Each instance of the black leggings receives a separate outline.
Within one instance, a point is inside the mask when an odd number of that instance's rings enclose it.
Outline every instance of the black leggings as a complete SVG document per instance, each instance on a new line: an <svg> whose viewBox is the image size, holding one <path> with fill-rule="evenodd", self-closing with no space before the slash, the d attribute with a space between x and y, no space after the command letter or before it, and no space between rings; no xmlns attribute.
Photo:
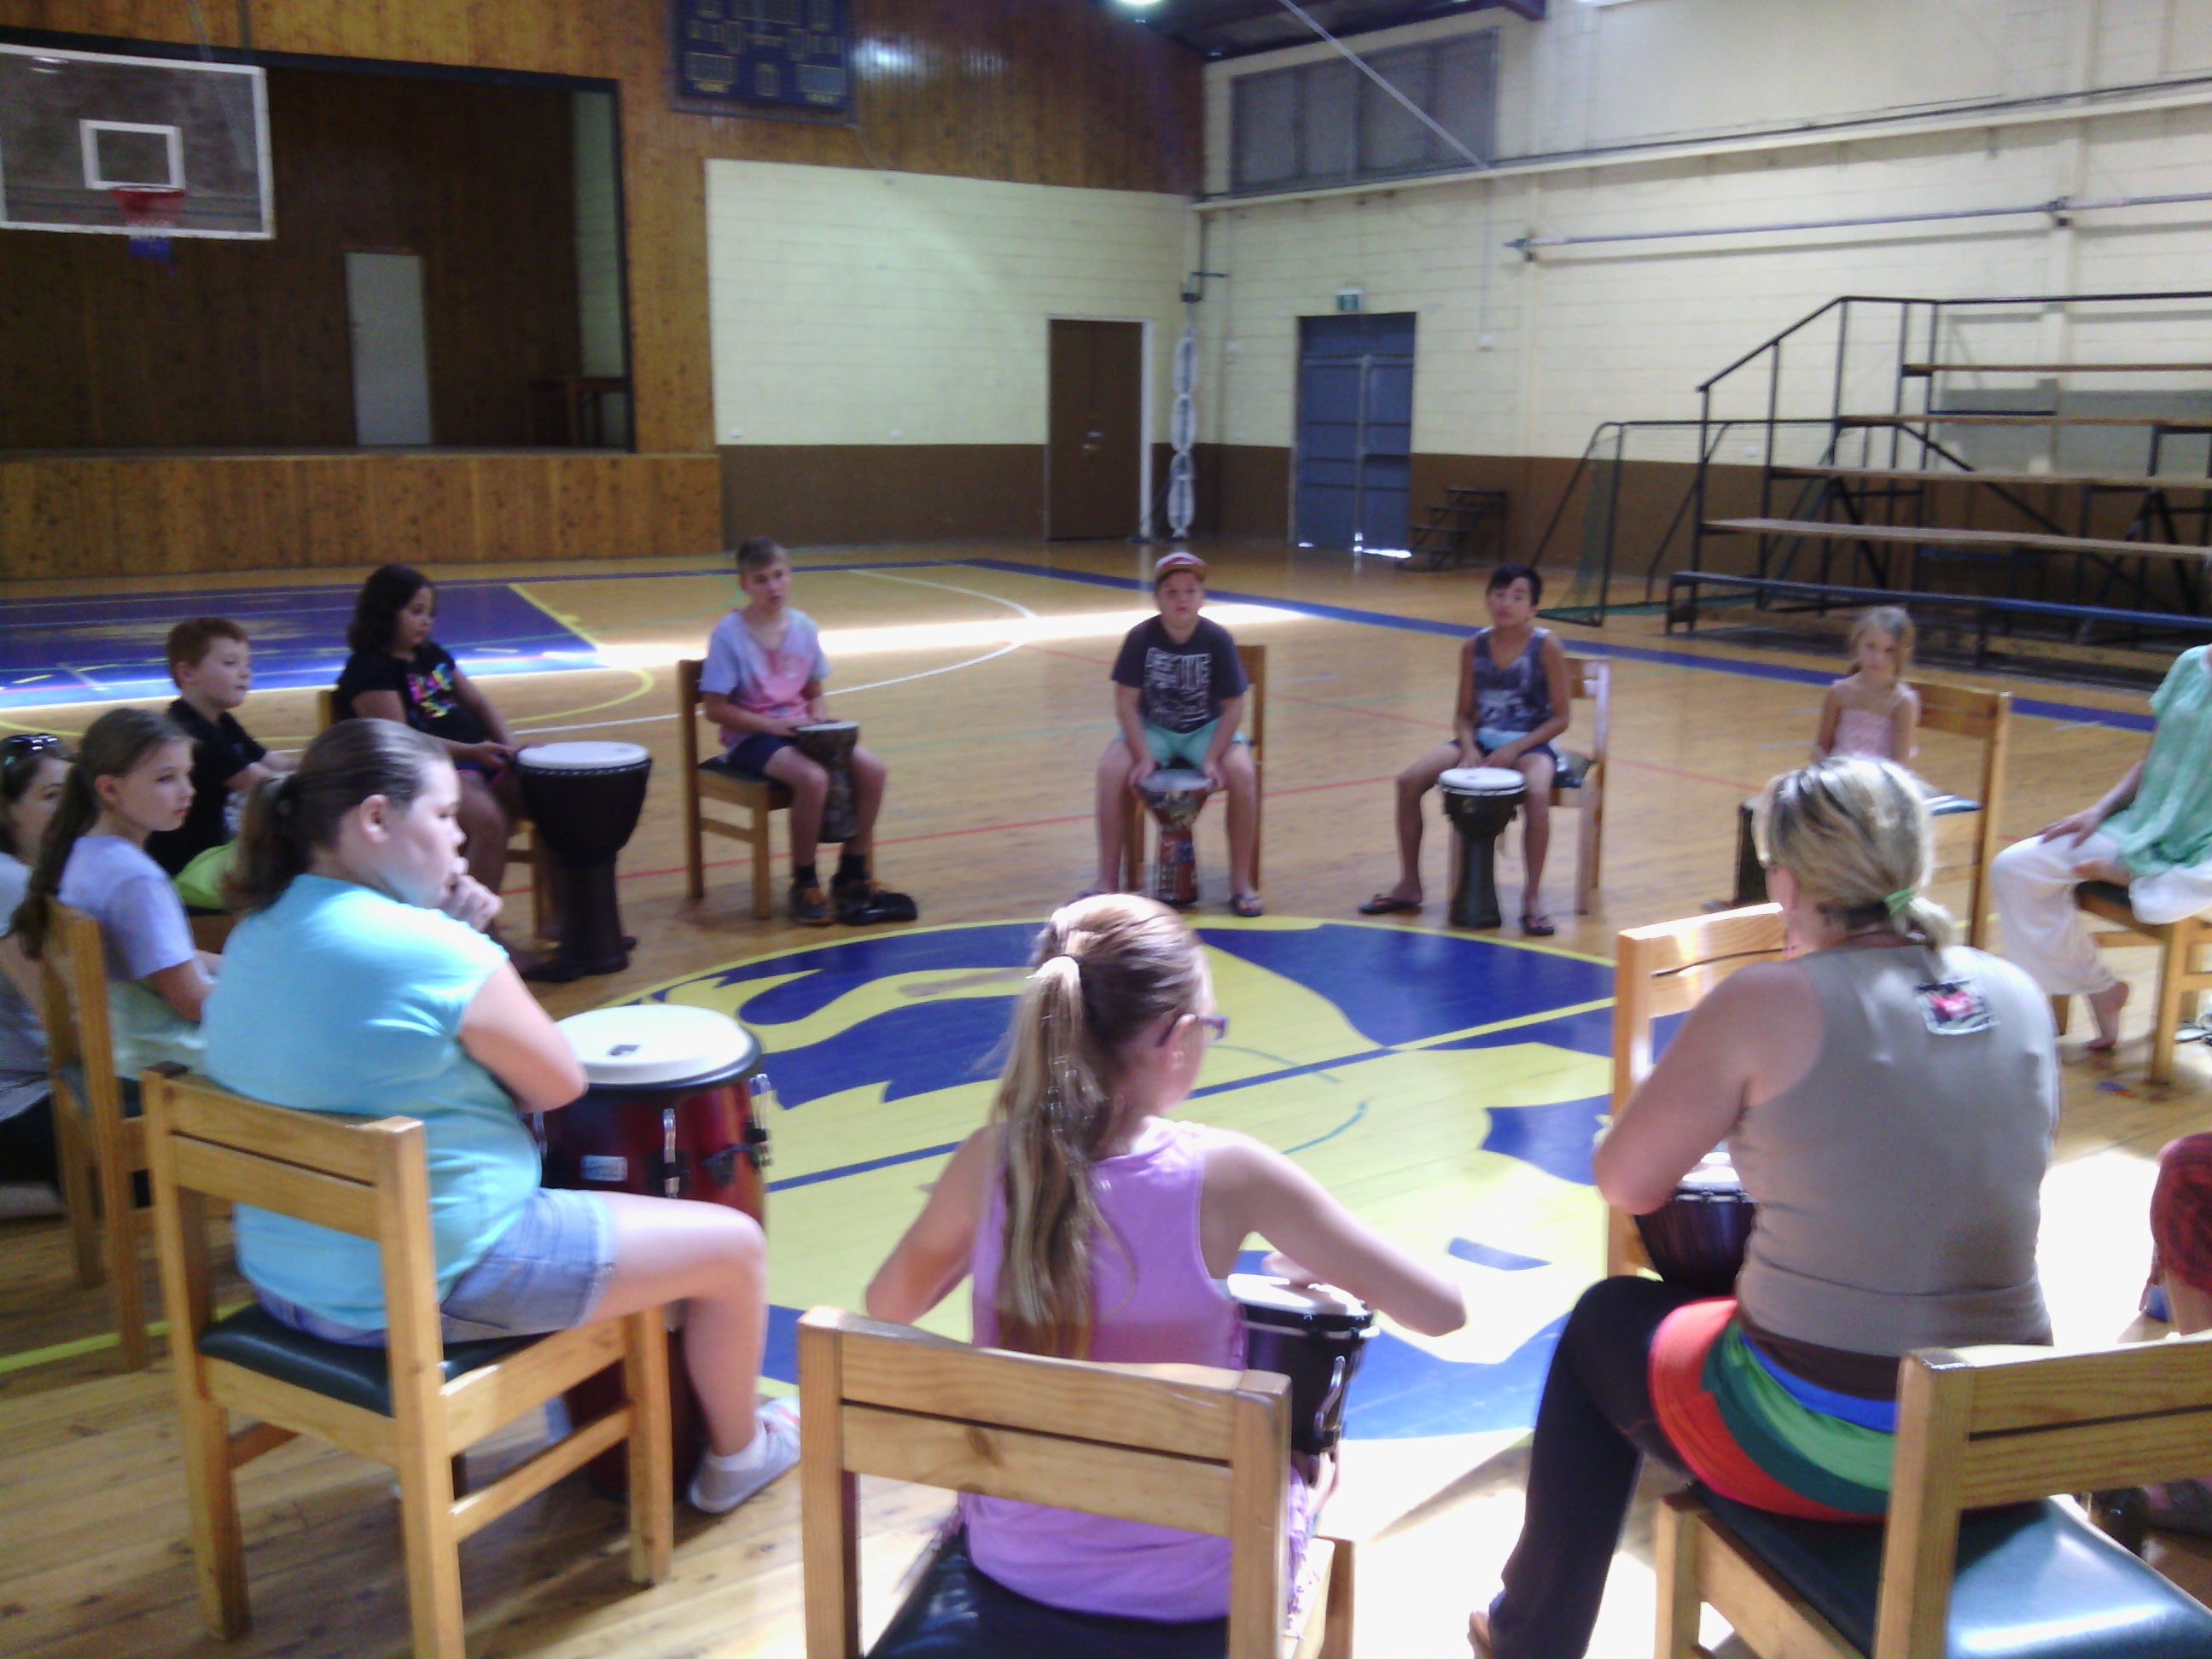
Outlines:
<svg viewBox="0 0 2212 1659"><path fill-rule="evenodd" d="M52 1101L45 1098L0 1121L0 1184L43 1183L50 1188L58 1188L58 1164L52 1113Z"/></svg>
<svg viewBox="0 0 2212 1659"><path fill-rule="evenodd" d="M1577 1659L1588 1647L1644 1455L1687 1472L1656 1419L1648 1384L1648 1354L1658 1328L1669 1314L1700 1296L1655 1279L1627 1276L1603 1279L1583 1295L1567 1322L1547 1373L1534 1429L1522 1534L1504 1571L1504 1589L1490 1610L1497 1659Z"/></svg>

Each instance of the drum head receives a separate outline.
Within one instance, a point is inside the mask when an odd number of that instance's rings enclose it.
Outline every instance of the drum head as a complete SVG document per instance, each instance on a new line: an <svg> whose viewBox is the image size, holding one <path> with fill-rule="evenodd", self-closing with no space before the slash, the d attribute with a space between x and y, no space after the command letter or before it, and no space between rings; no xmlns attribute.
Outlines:
<svg viewBox="0 0 2212 1659"><path fill-rule="evenodd" d="M1716 1197L1742 1193L1741 1181L1725 1152L1709 1155L1685 1175L1677 1190L1697 1192Z"/></svg>
<svg viewBox="0 0 2212 1659"><path fill-rule="evenodd" d="M796 725L793 729L799 734L836 734L848 732L858 732L858 722L848 720L831 720Z"/></svg>
<svg viewBox="0 0 2212 1659"><path fill-rule="evenodd" d="M1249 1322L1326 1330L1360 1329L1372 1324L1373 1314L1362 1301L1332 1288L1304 1288L1272 1275L1251 1273L1231 1274L1224 1283L1229 1295L1240 1304Z"/></svg>
<svg viewBox="0 0 2212 1659"><path fill-rule="evenodd" d="M1525 781L1519 772L1504 768L1477 767L1449 769L1439 775L1438 787L1444 791L1455 793L1485 795L1520 793L1526 789Z"/></svg>
<svg viewBox="0 0 2212 1659"><path fill-rule="evenodd" d="M647 749L633 744L602 741L574 741L538 745L518 751L517 759L523 769L554 771L579 770L606 770L647 764L651 761Z"/></svg>
<svg viewBox="0 0 2212 1659"><path fill-rule="evenodd" d="M759 1055L758 1042L729 1017L706 1009L672 1004L644 1004L597 1010L569 1017L556 1024L576 1053L587 1078L594 1086L641 1087L678 1082L729 1072L751 1064Z"/></svg>
<svg viewBox="0 0 2212 1659"><path fill-rule="evenodd" d="M1178 794L1208 792L1212 786L1204 773L1183 769L1161 769L1150 773L1137 787L1150 798L1162 799Z"/></svg>

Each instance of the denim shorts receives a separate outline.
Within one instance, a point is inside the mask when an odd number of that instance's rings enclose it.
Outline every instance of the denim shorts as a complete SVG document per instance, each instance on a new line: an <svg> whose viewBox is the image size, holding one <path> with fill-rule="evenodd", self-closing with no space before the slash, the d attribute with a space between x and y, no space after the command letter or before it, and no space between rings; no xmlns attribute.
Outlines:
<svg viewBox="0 0 2212 1659"><path fill-rule="evenodd" d="M793 738L771 732L756 732L746 734L721 757L708 760L702 764L714 770L755 776L767 776L767 765L780 750L798 746Z"/></svg>
<svg viewBox="0 0 2212 1659"><path fill-rule="evenodd" d="M1147 751L1157 765L1162 768L1182 767L1194 771L1202 771L1218 723L1218 718L1190 732L1177 732L1147 722L1141 723ZM1241 735L1231 741L1243 742Z"/></svg>
<svg viewBox="0 0 2212 1659"><path fill-rule="evenodd" d="M441 1304L443 1341L449 1343L503 1338L572 1328L590 1322L616 1266L612 1214L597 1194L541 1187L483 1257L462 1274ZM387 1340L384 1329L368 1330L336 1322L256 1287L258 1301L279 1323L324 1340L351 1346L382 1346Z"/></svg>
<svg viewBox="0 0 2212 1659"><path fill-rule="evenodd" d="M1479 746L1487 754L1510 743L1518 741L1528 734L1494 728L1482 727L1476 733ZM1524 755L1541 755L1552 760L1556 771L1561 765L1560 756L1549 742L1533 746L1523 751Z"/></svg>

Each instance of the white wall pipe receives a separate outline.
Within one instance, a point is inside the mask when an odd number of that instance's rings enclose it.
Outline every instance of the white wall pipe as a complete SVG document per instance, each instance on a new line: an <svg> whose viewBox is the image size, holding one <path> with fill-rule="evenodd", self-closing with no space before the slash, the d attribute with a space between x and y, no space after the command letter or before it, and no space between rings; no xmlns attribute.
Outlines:
<svg viewBox="0 0 2212 1659"><path fill-rule="evenodd" d="M1942 210L1749 225L1554 236L1522 236L1503 244L1525 252L1537 248L1696 238L1840 229L1977 218L2046 215L2059 222L2077 212L2212 201L2212 191L2079 200L2063 197L2029 205Z"/></svg>

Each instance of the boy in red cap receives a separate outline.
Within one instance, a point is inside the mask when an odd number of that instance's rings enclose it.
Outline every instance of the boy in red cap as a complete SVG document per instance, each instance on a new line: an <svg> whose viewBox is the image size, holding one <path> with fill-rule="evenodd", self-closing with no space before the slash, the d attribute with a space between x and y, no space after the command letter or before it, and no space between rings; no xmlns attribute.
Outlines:
<svg viewBox="0 0 2212 1659"><path fill-rule="evenodd" d="M1117 890L1132 788L1158 769L1174 766L1200 772L1227 798L1233 912L1241 916L1259 916L1265 910L1254 877L1258 778L1249 753L1237 733L1249 685L1228 630L1200 614L1206 598L1204 561L1186 551L1174 551L1158 560L1152 574L1158 615L1139 624L1127 635L1111 672L1120 734L1109 744L1097 768L1096 799L1099 862L1095 891Z"/></svg>

